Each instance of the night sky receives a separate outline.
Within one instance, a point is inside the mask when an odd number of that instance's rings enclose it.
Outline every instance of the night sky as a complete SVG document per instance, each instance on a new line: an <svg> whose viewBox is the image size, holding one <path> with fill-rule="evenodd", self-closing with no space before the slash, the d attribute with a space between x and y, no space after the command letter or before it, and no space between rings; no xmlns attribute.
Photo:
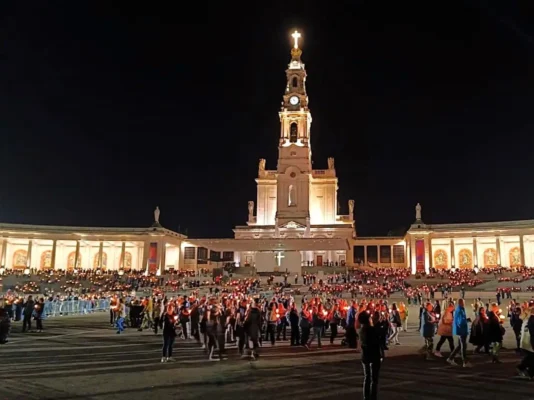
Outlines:
<svg viewBox="0 0 534 400"><path fill-rule="evenodd" d="M285 70L290 59L291 31L296 28L302 31L303 58L308 72L307 87L313 120L311 136L315 169L326 169L327 157L335 157L342 214L347 212L347 200L353 197L358 235L385 235L391 230L407 229L413 221L415 203L422 203L425 223L477 222L534 218L534 23L534 11L515 2L472 0L440 2L410 2L350 1L328 2L270 1L246 10L231 2L184 2L180 8L152 8L150 1L124 7L72 0L63 2L2 2L0 12L0 221L14 223L132 227L150 226L153 221L153 208L160 206L163 226L197 237L232 237L232 227L246 223L248 200L255 200L258 158L267 158L267 169L276 169L279 128L278 113L285 85Z"/></svg>

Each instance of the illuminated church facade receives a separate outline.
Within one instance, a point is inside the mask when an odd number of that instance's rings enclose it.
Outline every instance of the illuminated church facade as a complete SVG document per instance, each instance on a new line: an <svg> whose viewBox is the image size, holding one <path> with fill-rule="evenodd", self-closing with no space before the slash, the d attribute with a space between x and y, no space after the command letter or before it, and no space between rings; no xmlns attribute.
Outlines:
<svg viewBox="0 0 534 400"><path fill-rule="evenodd" d="M234 239L192 239L163 227L159 222L159 208L154 211L154 224L147 228L118 228L43 226L0 223L0 274L7 269L83 269L140 270L161 274L168 270L196 270L218 267L233 261L237 266L252 267L258 272L286 272L299 275L306 268L347 268L357 266L410 268L413 273L427 272L431 269L513 267L524 265L534 266L534 220L502 222L459 224L427 224L422 221L421 205L416 206L414 222L405 235L396 237L360 237L356 235L353 199L347 203L348 214L340 215L338 204L338 180L333 157L327 160L328 169L313 169L311 138L312 118L306 86L307 75L299 44L300 34L295 31L290 63L286 70L286 84L279 116L278 160L269 170L266 160L260 159L258 166L256 200L248 202L248 217L245 224L234 227Z"/></svg>

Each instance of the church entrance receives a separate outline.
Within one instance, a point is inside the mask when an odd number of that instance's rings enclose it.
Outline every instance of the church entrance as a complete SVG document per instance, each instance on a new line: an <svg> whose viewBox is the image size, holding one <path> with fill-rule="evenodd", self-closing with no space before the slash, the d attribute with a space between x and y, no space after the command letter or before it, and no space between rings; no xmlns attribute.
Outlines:
<svg viewBox="0 0 534 400"><path fill-rule="evenodd" d="M321 255L317 255L316 260L316 266L321 267L323 266L323 256Z"/></svg>

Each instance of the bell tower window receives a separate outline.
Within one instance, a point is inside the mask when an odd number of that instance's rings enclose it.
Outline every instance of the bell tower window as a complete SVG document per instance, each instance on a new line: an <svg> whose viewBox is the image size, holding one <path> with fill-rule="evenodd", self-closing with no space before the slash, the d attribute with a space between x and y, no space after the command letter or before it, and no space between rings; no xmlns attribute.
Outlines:
<svg viewBox="0 0 534 400"><path fill-rule="evenodd" d="M292 86L293 88L297 88L298 86L298 79L297 77L293 77L292 80Z"/></svg>
<svg viewBox="0 0 534 400"><path fill-rule="evenodd" d="M297 142L298 134L298 129L297 124L298 123L294 122L290 125L290 141L291 143L295 143Z"/></svg>

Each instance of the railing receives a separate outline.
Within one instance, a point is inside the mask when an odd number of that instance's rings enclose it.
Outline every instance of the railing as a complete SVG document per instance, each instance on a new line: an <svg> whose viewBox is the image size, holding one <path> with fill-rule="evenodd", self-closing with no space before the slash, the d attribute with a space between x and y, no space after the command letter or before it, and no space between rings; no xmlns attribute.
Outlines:
<svg viewBox="0 0 534 400"><path fill-rule="evenodd" d="M60 301L56 300L50 301L45 301L43 314L44 318L54 317L64 315L82 315L100 311L105 311L109 310L109 299L98 299L96 300L66 300Z"/></svg>

